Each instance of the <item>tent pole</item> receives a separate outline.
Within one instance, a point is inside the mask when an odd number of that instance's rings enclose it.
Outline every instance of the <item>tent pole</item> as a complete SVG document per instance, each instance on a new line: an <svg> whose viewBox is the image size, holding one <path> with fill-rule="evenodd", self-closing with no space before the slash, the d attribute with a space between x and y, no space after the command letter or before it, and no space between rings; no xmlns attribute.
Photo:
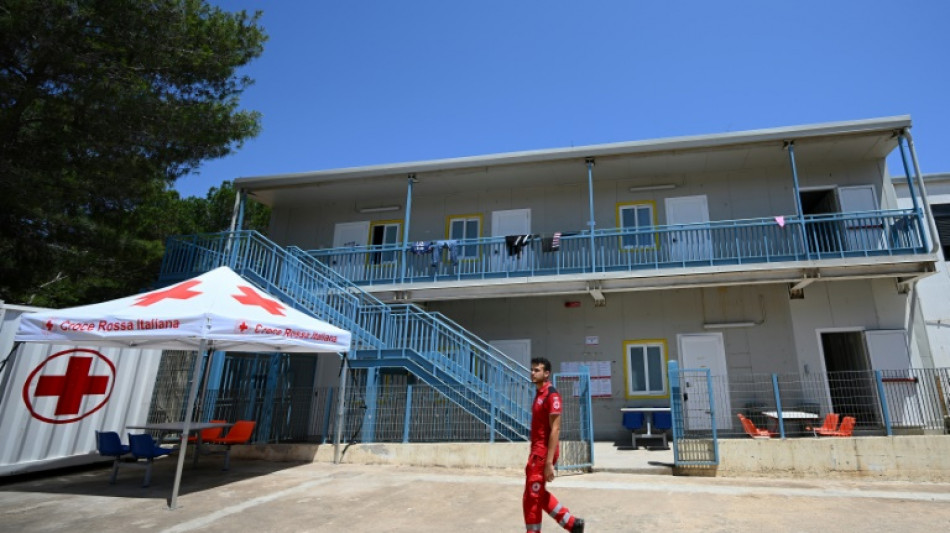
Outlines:
<svg viewBox="0 0 950 533"><path fill-rule="evenodd" d="M198 421L202 421L208 415L205 411L207 402L209 381L212 362L214 356L214 352L208 350L207 354L205 366L202 376L201 397L203 401L201 402L199 411ZM201 354L199 351L199 357Z"/></svg>
<svg viewBox="0 0 950 533"><path fill-rule="evenodd" d="M201 363L203 359L202 355L208 350L207 345L207 340L202 339L199 346L193 371L191 387L189 393L180 446L175 480L174 482L172 495L169 504L169 509L177 509L177 500L183 469L190 426L197 395L198 391L198 385Z"/></svg>
<svg viewBox="0 0 950 533"><path fill-rule="evenodd" d="M342 366L340 376L340 380L337 411L334 440L334 464L340 464L340 445L342 434L344 420L346 393L346 381L348 369L348 354L344 353L342 359Z"/></svg>
<svg viewBox="0 0 950 533"><path fill-rule="evenodd" d="M23 343L23 341L15 341L11 350L7 357L0 363L0 373L7 364L12 365L8 372L4 373L2 379L0 379L0 400L2 400L13 370L12 363L15 361L18 350Z"/></svg>

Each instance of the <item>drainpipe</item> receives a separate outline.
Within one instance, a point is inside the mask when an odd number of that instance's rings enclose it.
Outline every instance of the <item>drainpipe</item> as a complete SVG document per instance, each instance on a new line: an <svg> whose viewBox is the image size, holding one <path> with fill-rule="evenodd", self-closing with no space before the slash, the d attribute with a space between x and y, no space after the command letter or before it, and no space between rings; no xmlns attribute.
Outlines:
<svg viewBox="0 0 950 533"><path fill-rule="evenodd" d="M919 206L915 189L913 185L910 166L908 163L907 156L904 146L904 137L902 132L898 136L898 147L900 151L902 162L909 191L915 213L919 211Z"/></svg>
<svg viewBox="0 0 950 533"><path fill-rule="evenodd" d="M340 445L343 435L344 415L345 417L346 386L348 370L348 362L349 352L341 354L342 358L341 365L338 397L337 402L337 409L333 443L334 443L334 464L340 464L341 458Z"/></svg>
<svg viewBox="0 0 950 533"><path fill-rule="evenodd" d="M903 130L903 135L906 139L910 151L915 173L917 177L924 211L928 220L928 226L932 236L930 253L936 253L939 248L939 244L938 233L932 213L919 163L912 136L908 127Z"/></svg>
<svg viewBox="0 0 950 533"><path fill-rule="evenodd" d="M236 227L239 228L241 227L237 220L244 215L240 214L243 210L241 193L244 191L240 190L236 192L229 231L234 232Z"/></svg>
<svg viewBox="0 0 950 533"><path fill-rule="evenodd" d="M785 143L789 154L789 159L793 178L794 190L797 212L800 223L802 238L803 251L805 254L806 259L810 259L810 254L808 250L808 243L803 210L800 194L800 189L794 151L794 141L789 141Z"/></svg>
<svg viewBox="0 0 950 533"><path fill-rule="evenodd" d="M244 200L243 189L236 191L235 200L229 230L228 240L225 249L225 255L228 259L228 266L233 269L235 268L236 258L236 248L234 244L235 235L235 231L240 229L243 225L243 220Z"/></svg>
<svg viewBox="0 0 950 533"><path fill-rule="evenodd" d="M239 202L238 217L237 215L236 230L240 231L243 229L247 197L247 193L245 189L240 189L237 194Z"/></svg>
<svg viewBox="0 0 950 533"><path fill-rule="evenodd" d="M402 253L401 276L401 282L405 283L405 278L407 266L409 238L413 184L418 181L415 174L409 174L408 179L406 206L405 215Z"/></svg>
<svg viewBox="0 0 950 533"><path fill-rule="evenodd" d="M593 194L592 169L594 165L594 158L587 158L585 162L587 166L588 174L589 198L589 205L590 219L588 223L590 232L589 235L590 249L591 273L596 272L596 263L595 240L594 234L595 226L595 220Z"/></svg>

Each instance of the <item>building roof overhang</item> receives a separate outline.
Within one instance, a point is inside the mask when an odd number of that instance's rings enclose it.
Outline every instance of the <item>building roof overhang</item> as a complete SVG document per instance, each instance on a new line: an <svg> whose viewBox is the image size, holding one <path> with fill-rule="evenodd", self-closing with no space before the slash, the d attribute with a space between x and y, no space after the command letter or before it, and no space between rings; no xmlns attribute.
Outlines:
<svg viewBox="0 0 950 533"><path fill-rule="evenodd" d="M602 160L638 160L646 171L655 176L667 172L727 170L737 166L786 164L787 158L782 149L788 141L796 143L796 152L804 152L812 157L800 157L800 164L829 157L860 159L885 158L897 145L896 133L912 125L908 115L890 117L734 132L517 152L283 174L237 178L234 186L252 193L258 201L270 205L276 202L291 204L307 199L301 189L322 187L325 191L334 184L350 184L361 181L398 178L403 185L407 176L487 174L508 167L549 166L542 174L551 179L550 165L584 161L592 157L600 164ZM629 163L624 163L629 172L636 173ZM658 157L664 162L660 165L655 163ZM530 172L522 171L528 180Z"/></svg>

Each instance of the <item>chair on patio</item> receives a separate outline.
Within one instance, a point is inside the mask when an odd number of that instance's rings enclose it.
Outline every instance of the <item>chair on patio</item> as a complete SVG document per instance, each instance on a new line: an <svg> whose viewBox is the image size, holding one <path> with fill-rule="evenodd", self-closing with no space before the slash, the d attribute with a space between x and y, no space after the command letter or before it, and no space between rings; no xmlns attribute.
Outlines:
<svg viewBox="0 0 950 533"><path fill-rule="evenodd" d="M822 435L827 435L832 432L836 431L839 423L839 415L835 413L827 413L821 427L814 427L806 426L806 430L812 431L815 436Z"/></svg>
<svg viewBox="0 0 950 533"><path fill-rule="evenodd" d="M653 414L653 429L658 430L660 435L662 435L662 449L668 449L667 438L667 431L672 430L672 416L671 412L659 411L654 413Z"/></svg>
<svg viewBox="0 0 950 533"><path fill-rule="evenodd" d="M642 428L644 422L643 413L639 412L626 412L622 414L622 423L624 427L632 433L632 444L633 448L636 448L636 432Z"/></svg>
<svg viewBox="0 0 950 533"><path fill-rule="evenodd" d="M207 443L211 440L216 439L221 437L224 429L223 427L207 428L200 431L201 441L203 443ZM187 441L190 444L195 444L199 440L197 435L190 435ZM208 422L226 424L227 420L211 420Z"/></svg>
<svg viewBox="0 0 950 533"><path fill-rule="evenodd" d="M155 442L153 437L149 434L129 434L130 450L133 456L137 459L146 459L146 473L142 487L148 487L150 484L152 463L155 458L171 454L174 450L160 447Z"/></svg>
<svg viewBox="0 0 950 533"><path fill-rule="evenodd" d="M230 452L232 445L239 444L245 444L249 442L256 424L255 421L242 420L235 423L224 437L209 440L209 444L222 445L226 446L224 470L228 470L229 466Z"/></svg>
<svg viewBox="0 0 950 533"><path fill-rule="evenodd" d="M744 431L751 437L755 439L770 439L774 434L766 429L758 429L752 421L740 413L737 415L741 422Z"/></svg>
<svg viewBox="0 0 950 533"><path fill-rule="evenodd" d="M115 484L119 465L122 457L130 453L130 447L121 443L121 439L117 432L104 432L96 431L97 447L97 451L101 457L114 457L112 473L110 479L110 484Z"/></svg>
<svg viewBox="0 0 950 533"><path fill-rule="evenodd" d="M842 420L840 427L835 431L822 434L826 436L845 437L852 437L854 427L856 423L856 418L849 416L845 416Z"/></svg>

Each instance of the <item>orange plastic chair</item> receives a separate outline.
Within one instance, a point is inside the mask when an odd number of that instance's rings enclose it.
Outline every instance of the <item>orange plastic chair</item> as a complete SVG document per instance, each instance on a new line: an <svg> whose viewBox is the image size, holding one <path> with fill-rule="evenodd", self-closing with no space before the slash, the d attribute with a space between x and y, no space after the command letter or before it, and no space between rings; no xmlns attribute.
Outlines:
<svg viewBox="0 0 950 533"><path fill-rule="evenodd" d="M221 438L224 428L220 427L215 428L209 428L200 431L202 443L207 443L211 440ZM193 435L188 437L188 443L193 444L198 442L198 436ZM227 420L210 420L211 423L227 423Z"/></svg>
<svg viewBox="0 0 950 533"><path fill-rule="evenodd" d="M249 442L256 424L255 421L242 420L235 423L224 437L212 439L207 441L209 444L222 445L226 446L224 471L229 469L229 463L231 446L238 444L245 444Z"/></svg>
<svg viewBox="0 0 950 533"><path fill-rule="evenodd" d="M849 416L843 418L840 426L837 430L827 434L827 436L846 437L852 437L854 427L856 423L856 418Z"/></svg>
<svg viewBox="0 0 950 533"><path fill-rule="evenodd" d="M823 424L819 427L806 427L806 430L812 430L815 436L822 435L827 435L837 430L839 419L839 415L835 413L828 413L825 417Z"/></svg>
<svg viewBox="0 0 950 533"><path fill-rule="evenodd" d="M772 433L765 429L760 429L756 427L752 421L740 413L737 415L740 420L744 430L751 437L755 439L771 439Z"/></svg>

